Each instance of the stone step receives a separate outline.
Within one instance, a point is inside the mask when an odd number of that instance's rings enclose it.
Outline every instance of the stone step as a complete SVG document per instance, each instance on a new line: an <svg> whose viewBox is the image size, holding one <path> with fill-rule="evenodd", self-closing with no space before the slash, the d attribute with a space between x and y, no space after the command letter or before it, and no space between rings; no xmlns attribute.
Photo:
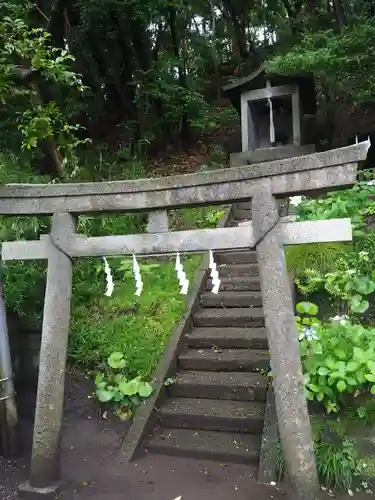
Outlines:
<svg viewBox="0 0 375 500"><path fill-rule="evenodd" d="M243 201L237 202L233 204L233 208L247 209L251 209L252 204L252 200L250 199L246 201Z"/></svg>
<svg viewBox="0 0 375 500"><path fill-rule="evenodd" d="M163 427L176 428L181 428L205 430L229 432L249 432L253 434L261 434L263 429L263 423L265 407L265 403L250 401L242 401L220 400L188 398L168 398L164 404L158 409L157 414L158 419Z"/></svg>
<svg viewBox="0 0 375 500"><path fill-rule="evenodd" d="M238 227L239 223L239 222L243 222L242 221L236 220L233 218L229 218L227 222L227 227ZM246 220L248 220L247 218Z"/></svg>
<svg viewBox="0 0 375 500"><path fill-rule="evenodd" d="M193 322L196 327L264 327L265 323L263 308L259 307L255 308L207 308L198 310L193 316Z"/></svg>
<svg viewBox="0 0 375 500"><path fill-rule="evenodd" d="M245 264L218 264L217 268L220 278L227 277L256 276L260 275L259 274L258 264Z"/></svg>
<svg viewBox="0 0 375 500"><path fill-rule="evenodd" d="M260 291L260 282L259 277L254 277L247 276L243 277L235 277L231 278L227 277L222 277L221 281L219 293L222 291ZM211 291L212 287L212 281L210 277L206 282L206 289Z"/></svg>
<svg viewBox="0 0 375 500"><path fill-rule="evenodd" d="M269 370L269 354L268 350L232 349L194 349L190 348L183 351L179 354L179 369L184 370L211 371L245 371L250 372L260 370Z"/></svg>
<svg viewBox="0 0 375 500"><path fill-rule="evenodd" d="M232 218L237 221L247 220L251 220L252 216L252 210L248 208L245 209L241 208L236 208L232 210L231 216Z"/></svg>
<svg viewBox="0 0 375 500"><path fill-rule="evenodd" d="M200 303L202 307L220 307L235 308L258 307L262 307L262 297L260 292L236 291L224 291L216 295L210 292L206 292L201 295Z"/></svg>
<svg viewBox="0 0 375 500"><path fill-rule="evenodd" d="M181 456L202 459L208 459L225 462L236 463L246 463L250 464L257 463L259 458L261 438L257 435L207 431L202 430L158 428L149 441L147 447L148 451L154 453L159 453L174 456Z"/></svg>
<svg viewBox="0 0 375 500"><path fill-rule="evenodd" d="M257 263L257 258L255 250L245 250L242 251L219 252L215 254L215 258L218 264L253 264Z"/></svg>
<svg viewBox="0 0 375 500"><path fill-rule="evenodd" d="M246 372L218 372L188 371L178 373L174 382L168 389L169 394L173 397L199 398L214 399L223 399L247 401L266 401L266 396L268 385L268 381L266 377L258 373Z"/></svg>
<svg viewBox="0 0 375 500"><path fill-rule="evenodd" d="M185 343L188 347L199 348L211 348L213 347L221 349L267 349L268 347L266 328L194 328L185 335Z"/></svg>

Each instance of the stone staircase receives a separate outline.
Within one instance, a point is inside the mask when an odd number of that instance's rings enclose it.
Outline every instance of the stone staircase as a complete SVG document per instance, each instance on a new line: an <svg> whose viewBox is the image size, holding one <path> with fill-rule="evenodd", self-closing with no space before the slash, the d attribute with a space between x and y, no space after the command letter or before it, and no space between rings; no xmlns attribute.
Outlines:
<svg viewBox="0 0 375 500"><path fill-rule="evenodd" d="M178 356L177 371L173 384L167 389L156 410L157 425L146 444L147 452L201 458L207 458L220 461L240 463L256 463L259 457L268 383L266 378L258 371L269 367L269 358L255 250L237 252L217 253L216 260L222 287L218 295L211 294L211 279L206 278L206 289L201 294L199 307L193 316L191 329L186 335ZM239 205L232 212L231 225L249 217L249 208Z"/></svg>

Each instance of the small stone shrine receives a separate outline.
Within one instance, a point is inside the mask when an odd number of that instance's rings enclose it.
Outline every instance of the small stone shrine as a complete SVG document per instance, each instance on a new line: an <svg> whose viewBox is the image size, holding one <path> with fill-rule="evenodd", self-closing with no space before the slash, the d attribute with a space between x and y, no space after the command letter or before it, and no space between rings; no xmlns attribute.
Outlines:
<svg viewBox="0 0 375 500"><path fill-rule="evenodd" d="M257 163L313 153L315 149L313 145L306 145L306 133L308 118L316 114L316 93L313 75L308 74L288 76L273 74L266 74L266 69L262 66L249 75L224 86L223 91L224 96L228 98L241 116L242 153L236 153L231 156L231 162L232 166L248 163Z"/></svg>

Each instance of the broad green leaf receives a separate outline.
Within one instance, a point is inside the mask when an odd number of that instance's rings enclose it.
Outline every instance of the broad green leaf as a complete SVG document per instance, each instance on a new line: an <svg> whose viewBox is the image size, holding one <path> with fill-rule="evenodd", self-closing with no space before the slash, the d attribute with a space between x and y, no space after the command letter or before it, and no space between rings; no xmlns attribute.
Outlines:
<svg viewBox="0 0 375 500"><path fill-rule="evenodd" d="M113 399L113 392L103 389L99 389L96 391L96 395L99 401L103 403L109 402L109 401Z"/></svg>
<svg viewBox="0 0 375 500"><path fill-rule="evenodd" d="M349 361L346 366L346 370L349 374L350 373L357 371L359 369L360 365L357 361Z"/></svg>
<svg viewBox="0 0 375 500"><path fill-rule="evenodd" d="M315 393L319 393L320 392L320 388L317 385L313 384L309 383L311 384L307 384L309 385L307 386L309 390Z"/></svg>
<svg viewBox="0 0 375 500"><path fill-rule="evenodd" d="M358 380L353 377L348 377L346 380L347 384L351 386L353 386L353 387L358 385Z"/></svg>
<svg viewBox="0 0 375 500"><path fill-rule="evenodd" d="M108 362L109 367L113 368L114 369L121 369L125 367L126 365L126 361L125 361L123 353L119 352L113 352L109 357L107 362Z"/></svg>
<svg viewBox="0 0 375 500"><path fill-rule="evenodd" d="M353 350L353 355L354 359L359 361L360 362L364 362L366 361L366 357L365 352L362 348L358 347L354 347Z"/></svg>
<svg viewBox="0 0 375 500"><path fill-rule="evenodd" d="M344 349L335 349L334 354L341 360L345 360L347 356L347 355Z"/></svg>
<svg viewBox="0 0 375 500"><path fill-rule="evenodd" d="M139 389L140 382L138 378L125 382L121 382L119 385L119 389L124 395L128 396L132 396L137 394Z"/></svg>
<svg viewBox="0 0 375 500"><path fill-rule="evenodd" d="M314 304L310 302L301 302L296 305L296 309L298 313L303 314L307 314L311 316L314 316L318 314L319 308Z"/></svg>
<svg viewBox="0 0 375 500"><path fill-rule="evenodd" d="M318 371L318 374L322 376L324 376L328 374L329 372L329 370L325 367L320 367Z"/></svg>
<svg viewBox="0 0 375 500"><path fill-rule="evenodd" d="M152 385L147 382L141 382L139 385L138 389L138 393L140 397L145 398L147 398L152 394L153 390Z"/></svg>
<svg viewBox="0 0 375 500"><path fill-rule="evenodd" d="M362 297L358 295L354 295L356 296L353 296L350 302L350 307L353 313L362 314L369 308L369 302L366 300L362 299Z"/></svg>
<svg viewBox="0 0 375 500"><path fill-rule="evenodd" d="M369 295L375 291L375 283L371 280L364 276L363 276L356 278L354 281L354 286L357 291L361 294L365 295Z"/></svg>
<svg viewBox="0 0 375 500"><path fill-rule="evenodd" d="M347 386L346 382L342 380L338 382L336 388L337 386L338 391L340 392L344 392Z"/></svg>
<svg viewBox="0 0 375 500"><path fill-rule="evenodd" d="M336 367L336 361L332 356L328 356L325 361L325 365L331 370L335 369Z"/></svg>

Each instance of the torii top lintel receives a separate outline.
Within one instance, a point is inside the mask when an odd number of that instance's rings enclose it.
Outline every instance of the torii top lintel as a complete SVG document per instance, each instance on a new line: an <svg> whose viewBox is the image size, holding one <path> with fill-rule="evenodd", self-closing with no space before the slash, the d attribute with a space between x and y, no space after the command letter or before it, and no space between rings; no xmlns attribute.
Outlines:
<svg viewBox="0 0 375 500"><path fill-rule="evenodd" d="M130 181L93 182L57 184L13 184L0 186L0 214L11 215L51 214L65 212L80 214L93 212L134 211L150 211L177 207L222 204L251 198L267 177L270 181L273 195L277 197L323 191L352 185L356 179L358 163L366 159L370 143L366 141L351 146L325 152L259 164L230 168L207 172L153 179L145 179Z"/></svg>

